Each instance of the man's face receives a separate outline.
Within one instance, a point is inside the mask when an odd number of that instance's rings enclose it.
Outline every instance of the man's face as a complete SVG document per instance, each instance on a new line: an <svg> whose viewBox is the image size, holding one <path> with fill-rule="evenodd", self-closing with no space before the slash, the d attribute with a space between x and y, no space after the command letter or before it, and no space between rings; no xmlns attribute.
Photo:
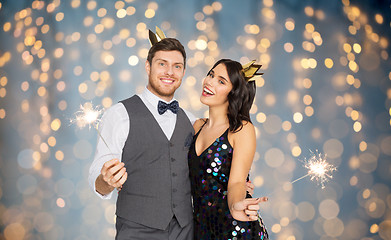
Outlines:
<svg viewBox="0 0 391 240"><path fill-rule="evenodd" d="M146 62L146 69L149 79L147 87L150 91L159 97L169 102L173 97L176 90L180 85L185 72L184 60L182 54L178 51L158 51L152 59L152 63Z"/></svg>

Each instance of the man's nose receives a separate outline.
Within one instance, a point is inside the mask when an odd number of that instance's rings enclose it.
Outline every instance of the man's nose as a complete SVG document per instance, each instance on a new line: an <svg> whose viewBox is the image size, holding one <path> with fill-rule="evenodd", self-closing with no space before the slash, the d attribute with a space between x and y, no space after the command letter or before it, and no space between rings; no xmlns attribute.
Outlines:
<svg viewBox="0 0 391 240"><path fill-rule="evenodd" d="M171 66L167 66L166 70L166 74L171 76L172 74L173 76L173 67Z"/></svg>

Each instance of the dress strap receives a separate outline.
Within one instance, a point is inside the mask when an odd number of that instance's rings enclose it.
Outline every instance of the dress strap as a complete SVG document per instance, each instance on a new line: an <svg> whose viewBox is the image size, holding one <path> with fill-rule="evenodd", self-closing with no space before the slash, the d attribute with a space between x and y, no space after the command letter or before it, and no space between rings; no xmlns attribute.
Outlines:
<svg viewBox="0 0 391 240"><path fill-rule="evenodd" d="M207 118L201 127L196 134L197 135L198 135L204 126L208 121L208 118Z"/></svg>

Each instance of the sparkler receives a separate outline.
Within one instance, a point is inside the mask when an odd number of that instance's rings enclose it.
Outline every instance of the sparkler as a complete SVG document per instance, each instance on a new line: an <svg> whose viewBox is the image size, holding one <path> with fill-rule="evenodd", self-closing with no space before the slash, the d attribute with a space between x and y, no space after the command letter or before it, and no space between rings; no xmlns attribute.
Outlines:
<svg viewBox="0 0 391 240"><path fill-rule="evenodd" d="M71 123L75 123L79 128L83 128L87 126L88 125L90 130L92 125L96 130L99 136L110 151L113 156L114 158L114 156L106 141L105 140L98 129L98 125L101 120L100 116L103 112L103 109L98 106L94 107L93 107L91 103L85 103L84 106L80 104L80 110L75 113L75 118L70 120Z"/></svg>
<svg viewBox="0 0 391 240"><path fill-rule="evenodd" d="M332 179L332 172L336 171L338 169L331 164L329 164L326 160L326 155L319 153L316 149L316 154L311 151L312 156L308 159L304 159L303 163L304 161L303 167L307 169L309 169L308 170L307 174L292 181L288 183L290 185L309 176L312 181L317 181L320 186L321 184L321 188L324 189L325 187L325 183ZM272 192L272 193L268 195L270 197L275 191Z"/></svg>
<svg viewBox="0 0 391 240"><path fill-rule="evenodd" d="M305 175L291 182L291 184L292 184L308 176L310 176L311 181L315 180L321 185L322 189L325 188L325 183L332 179L332 172L336 171L336 167L330 164L326 161L326 155L323 155L317 151L316 150L316 154L312 152L311 151L312 155L308 160L304 160L304 165L303 165L307 170L308 168L308 173Z"/></svg>

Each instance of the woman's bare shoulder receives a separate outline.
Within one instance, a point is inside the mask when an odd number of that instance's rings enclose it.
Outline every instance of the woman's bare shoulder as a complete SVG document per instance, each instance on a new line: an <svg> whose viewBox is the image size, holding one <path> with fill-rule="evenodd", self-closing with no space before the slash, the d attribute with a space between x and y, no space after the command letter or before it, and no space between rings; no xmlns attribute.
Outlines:
<svg viewBox="0 0 391 240"><path fill-rule="evenodd" d="M201 118L199 119L198 119L194 122L193 127L196 133L197 132L198 132L203 125L204 125L207 120L207 118Z"/></svg>

